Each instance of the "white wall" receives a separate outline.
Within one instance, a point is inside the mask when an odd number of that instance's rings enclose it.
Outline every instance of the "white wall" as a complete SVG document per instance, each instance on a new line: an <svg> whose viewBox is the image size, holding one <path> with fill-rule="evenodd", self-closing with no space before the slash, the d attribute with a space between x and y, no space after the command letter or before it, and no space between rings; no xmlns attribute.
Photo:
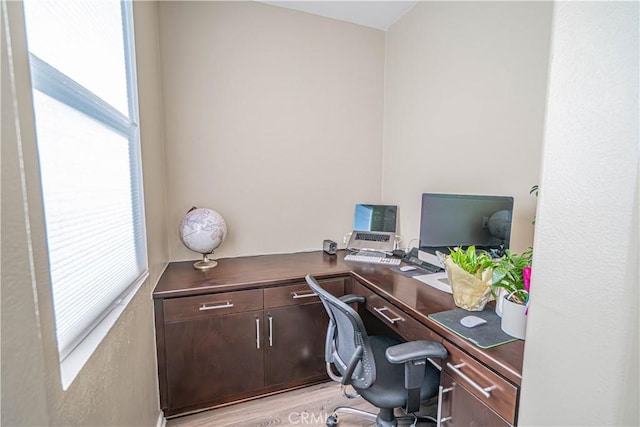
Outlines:
<svg viewBox="0 0 640 427"><path fill-rule="evenodd" d="M532 245L536 197L529 194L530 187L539 183L539 175L549 50L551 3L539 2L420 2L387 32L382 201L400 205L400 230L407 245L411 239L418 238L421 194L427 192L509 195L515 196L512 248L518 253Z"/></svg>
<svg viewBox="0 0 640 427"><path fill-rule="evenodd" d="M21 2L2 2L9 12L8 17L12 62L8 62L4 42L2 53L2 340L2 425L15 426L54 425L77 426L155 426L160 418L151 291L168 260L166 225L164 156L158 54L157 13L156 4L151 2L134 2L134 13L139 82L140 122L149 264L150 275L68 389L63 391L60 380L57 348L55 337L44 229L40 182L37 160L23 14ZM8 90L10 71L15 73L15 91ZM99 263L99 247L95 256Z"/></svg>
<svg viewBox="0 0 640 427"><path fill-rule="evenodd" d="M559 2L555 7L549 89L540 199L537 217L531 300L527 332L519 422L523 426L561 425L566 426L636 426L640 425L638 382L639 297L638 251L639 239L638 214L639 22L639 2Z"/></svg>
<svg viewBox="0 0 640 427"><path fill-rule="evenodd" d="M351 230L354 204L358 202L380 202L384 55L384 35L382 31L255 2L160 2L160 19L165 128L167 141L168 223L170 256L172 260L195 259L200 256L182 246L177 231L181 219L191 206L208 207L221 212L228 225L227 239L213 257L321 249L321 240L329 238L341 243L343 234Z"/></svg>

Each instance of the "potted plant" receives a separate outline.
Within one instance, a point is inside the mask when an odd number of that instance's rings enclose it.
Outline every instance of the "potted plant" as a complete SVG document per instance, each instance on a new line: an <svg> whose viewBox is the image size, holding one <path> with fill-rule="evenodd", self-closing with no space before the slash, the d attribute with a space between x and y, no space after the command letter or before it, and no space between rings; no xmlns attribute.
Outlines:
<svg viewBox="0 0 640 427"><path fill-rule="evenodd" d="M531 271L531 264L533 253L530 249L519 255L506 250L504 257L499 260L495 266L493 272L492 294L496 299L496 311L502 315L502 328L506 333L524 340L526 324L526 313L529 294L529 283ZM501 306L501 314L499 309Z"/></svg>
<svg viewBox="0 0 640 427"><path fill-rule="evenodd" d="M449 282L452 288L454 301L457 306L470 311L481 311L492 296L491 288L493 273L494 262L486 252L476 250L475 246L469 246L467 250L458 247L454 249L450 249L450 255L445 256L445 264Z"/></svg>

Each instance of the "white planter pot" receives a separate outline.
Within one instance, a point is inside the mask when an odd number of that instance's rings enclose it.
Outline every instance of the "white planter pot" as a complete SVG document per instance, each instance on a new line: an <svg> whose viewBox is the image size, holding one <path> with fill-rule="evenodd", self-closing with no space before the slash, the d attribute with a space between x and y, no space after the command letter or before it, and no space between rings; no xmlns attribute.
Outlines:
<svg viewBox="0 0 640 427"><path fill-rule="evenodd" d="M527 315L525 314L526 306L509 301L506 297L502 298L502 314L501 327L504 332L518 339L525 339Z"/></svg>

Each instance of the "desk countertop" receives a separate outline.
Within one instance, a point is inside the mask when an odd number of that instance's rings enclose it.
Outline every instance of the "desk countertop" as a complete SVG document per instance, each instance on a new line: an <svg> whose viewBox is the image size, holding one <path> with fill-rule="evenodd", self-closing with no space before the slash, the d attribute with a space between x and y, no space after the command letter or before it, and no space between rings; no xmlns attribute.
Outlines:
<svg viewBox="0 0 640 427"><path fill-rule="evenodd" d="M298 282L308 274L321 278L349 276L368 286L376 293L402 308L405 312L490 368L519 386L521 381L524 341L519 340L489 349L482 349L451 332L426 316L431 314L456 308L451 295L436 289L419 281L394 272L387 266L344 261L345 251L339 251L337 255L328 255L321 251L218 259L218 267L205 271L194 270L192 261L176 262L170 263L153 292L153 299L170 298L269 286L279 286L284 284Z"/></svg>

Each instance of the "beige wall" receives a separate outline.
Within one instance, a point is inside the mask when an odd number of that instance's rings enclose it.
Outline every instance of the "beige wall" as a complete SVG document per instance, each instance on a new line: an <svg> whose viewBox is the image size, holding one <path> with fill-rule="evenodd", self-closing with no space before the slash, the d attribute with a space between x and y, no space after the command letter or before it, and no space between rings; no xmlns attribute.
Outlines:
<svg viewBox="0 0 640 427"><path fill-rule="evenodd" d="M63 391L60 381L48 276L38 170L36 157L26 51L21 4L17 2L2 3L8 7L14 71L16 76L16 98L21 136L19 140L5 106L13 104L12 91L5 90L8 77L3 43L2 102L3 106L2 171L2 425L51 425L112 426L155 425L160 414L158 396L151 291L168 259L166 229L164 156L157 40L157 11L155 3L135 2L136 38L138 58L139 88L146 219L148 240L150 276L68 389ZM24 200L29 211L28 225L20 215ZM33 269L29 269L29 246L33 249ZM22 186L19 171L23 166L26 187ZM24 152L24 162L18 156L18 148ZM25 225L30 226L30 234L26 233ZM34 305L35 292L38 298Z"/></svg>
<svg viewBox="0 0 640 427"><path fill-rule="evenodd" d="M230 232L215 257L321 249L321 240L329 238L341 243L343 234L352 228L353 209L356 202L376 202L380 201L384 54L384 32L377 30L254 2L161 2L159 6L167 152L169 249L171 260L194 259L199 256L183 247L177 232L180 220L191 206L207 207L217 210L225 217Z"/></svg>
<svg viewBox="0 0 640 427"><path fill-rule="evenodd" d="M638 184L639 128L639 33L640 12L638 2L559 2L555 9L540 201L537 217L531 300L527 330L519 420L521 426L640 426L639 401L639 273Z"/></svg>
<svg viewBox="0 0 640 427"><path fill-rule="evenodd" d="M552 3L534 2L421 2L387 31L382 201L400 205L400 230L406 243L419 237L420 197L423 192L510 195L515 197L512 249L520 251L532 245L536 198L528 193L531 187L539 182L540 161L546 89Z"/></svg>
<svg viewBox="0 0 640 427"><path fill-rule="evenodd" d="M167 217L166 176L164 130L163 126L164 120L162 108L163 103L159 45L158 20L158 10L156 2L137 1L133 3L134 9L138 94L144 191L145 197L145 220L147 231L147 243L149 254L149 270L151 282L155 283L166 266L168 259L167 234L166 229Z"/></svg>
<svg viewBox="0 0 640 427"><path fill-rule="evenodd" d="M6 38L5 13L11 12L14 17L17 3L3 4L0 35L2 56L0 57L2 106L1 157L1 273L0 344L1 378L0 425L6 426L19 425L48 425L48 413L44 375L43 351L35 299L36 272L32 267L33 258L29 250L28 214L25 210L27 196L21 174L24 164L22 160L23 138L33 137L33 120L20 114L31 107L30 99L24 106L24 100L15 100L12 94L16 86L11 74L14 70L9 61L15 49L24 45L24 39L16 35L10 39ZM36 208L32 214L42 220ZM15 70L20 72L25 68Z"/></svg>

